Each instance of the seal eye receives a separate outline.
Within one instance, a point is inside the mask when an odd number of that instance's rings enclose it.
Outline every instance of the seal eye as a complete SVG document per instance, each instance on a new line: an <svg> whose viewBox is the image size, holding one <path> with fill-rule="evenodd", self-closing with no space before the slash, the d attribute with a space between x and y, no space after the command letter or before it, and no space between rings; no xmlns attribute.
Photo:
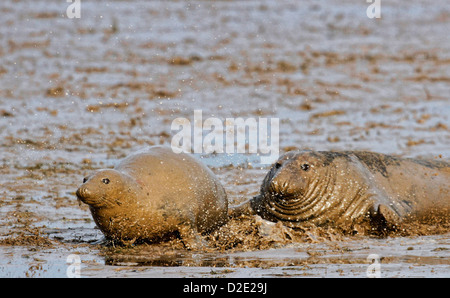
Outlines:
<svg viewBox="0 0 450 298"><path fill-rule="evenodd" d="M88 179L89 178L84 177L86 178L83 178L83 183L86 183Z"/></svg>
<svg viewBox="0 0 450 298"><path fill-rule="evenodd" d="M275 164L275 168L277 169L281 167L282 166L281 163L277 162Z"/></svg>
<svg viewBox="0 0 450 298"><path fill-rule="evenodd" d="M310 165L308 164L303 164L302 166L301 164L301 169L305 171L308 171L310 169Z"/></svg>
<svg viewBox="0 0 450 298"><path fill-rule="evenodd" d="M107 178L103 178L105 179L102 179L102 183L107 184L111 183L109 182L111 181Z"/></svg>

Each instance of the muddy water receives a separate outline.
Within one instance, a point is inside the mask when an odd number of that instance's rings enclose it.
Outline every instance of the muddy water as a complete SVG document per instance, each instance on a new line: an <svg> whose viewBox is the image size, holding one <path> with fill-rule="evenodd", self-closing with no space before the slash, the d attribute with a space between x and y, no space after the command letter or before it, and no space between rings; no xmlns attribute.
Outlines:
<svg viewBox="0 0 450 298"><path fill-rule="evenodd" d="M1 1L0 6L0 159L0 277L32 277L67 276L69 255L80 256L82 276L232 277L261 276L366 276L374 254L379 257L381 277L449 276L449 236L447 227L430 227L381 239L364 236L346 236L335 231L311 228L297 234L283 227L252 218L234 220L214 234L204 238L205 249L187 252L177 239L162 244L131 247L112 247L101 244L102 235L95 225L86 206L79 206L73 193L86 174L96 169L109 167L135 150L153 144L171 144L171 122L178 117L193 118L194 110L201 109L204 118L275 117L280 118L280 152L301 148L320 150L370 150L407 157L425 157L450 158L450 41L447 36L450 19L450 3L441 0L429 6L426 1L382 1L382 19L368 19L366 1L244 1L148 1L81 1L81 19L70 19L66 16L67 2L55 1ZM256 194L268 167L255 163L253 155L220 155L204 155L204 160L221 179L233 205Z"/></svg>

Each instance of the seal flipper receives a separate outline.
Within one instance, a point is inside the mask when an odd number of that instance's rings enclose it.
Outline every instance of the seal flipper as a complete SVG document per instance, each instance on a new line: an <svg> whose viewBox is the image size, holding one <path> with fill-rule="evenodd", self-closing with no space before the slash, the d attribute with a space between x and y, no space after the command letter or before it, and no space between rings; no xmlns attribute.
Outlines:
<svg viewBox="0 0 450 298"><path fill-rule="evenodd" d="M390 224L396 226L400 223L400 218L398 214L392 209L382 204L381 203L378 207L377 213L383 216L384 219Z"/></svg>
<svg viewBox="0 0 450 298"><path fill-rule="evenodd" d="M383 204L375 204L369 209L370 219L370 223L372 228L372 232L379 233L383 235L387 234L387 232L391 230L395 230L398 226L400 222L400 218L398 214L392 209Z"/></svg>
<svg viewBox="0 0 450 298"><path fill-rule="evenodd" d="M253 199L249 199L242 203L238 205L230 207L228 211L228 215L233 218L242 216L243 215L251 215L256 214L253 209L252 206L252 201L256 198L251 198Z"/></svg>

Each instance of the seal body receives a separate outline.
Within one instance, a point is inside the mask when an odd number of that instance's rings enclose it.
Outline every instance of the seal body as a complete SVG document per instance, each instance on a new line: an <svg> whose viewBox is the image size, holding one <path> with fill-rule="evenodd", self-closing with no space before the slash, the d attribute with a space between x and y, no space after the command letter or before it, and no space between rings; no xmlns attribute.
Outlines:
<svg viewBox="0 0 450 298"><path fill-rule="evenodd" d="M126 157L112 169L99 170L84 179L83 183L76 192L78 199L89 205L94 221L107 238L115 240L159 240L171 235L177 234L183 237L193 232L197 233L208 233L227 221L227 215L228 203L226 194L222 186L211 170L192 157L184 153L176 154L169 148L158 146L154 146Z"/></svg>
<svg viewBox="0 0 450 298"><path fill-rule="evenodd" d="M293 151L285 154L274 164L262 183L260 195L250 200L250 207L263 218L273 221L282 221L286 226L299 227L306 223L352 228L356 223L365 223L373 230L385 229L389 227L393 227L406 220L429 218L433 215L448 218L450 213L450 163L442 161L430 160L406 159L372 152L356 151L331 152L326 151Z"/></svg>

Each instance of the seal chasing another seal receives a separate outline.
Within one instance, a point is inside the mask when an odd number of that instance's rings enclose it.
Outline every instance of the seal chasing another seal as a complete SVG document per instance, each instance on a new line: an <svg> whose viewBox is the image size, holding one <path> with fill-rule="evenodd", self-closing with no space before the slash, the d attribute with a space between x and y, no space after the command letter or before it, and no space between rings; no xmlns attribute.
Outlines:
<svg viewBox="0 0 450 298"><path fill-rule="evenodd" d="M409 220L423 219L438 220L443 218L448 220L450 212L450 163L442 161L401 158L372 152L356 151L333 152L329 151L292 151L284 154L272 167L263 181L259 195L233 210L237 213L251 209L263 218L272 221L281 221L284 225L295 228L310 223L320 226L330 226L359 231L357 224L369 233L375 231L382 232L395 227L400 223Z"/></svg>
<svg viewBox="0 0 450 298"><path fill-rule="evenodd" d="M108 239L124 241L148 240L157 241L174 234L189 242L196 233L208 233L227 222L228 200L224 189L211 170L192 157L185 153L176 154L168 147L154 146L126 157L112 169L99 170L84 179L82 184L76 192L77 198L88 205L96 224Z"/></svg>

